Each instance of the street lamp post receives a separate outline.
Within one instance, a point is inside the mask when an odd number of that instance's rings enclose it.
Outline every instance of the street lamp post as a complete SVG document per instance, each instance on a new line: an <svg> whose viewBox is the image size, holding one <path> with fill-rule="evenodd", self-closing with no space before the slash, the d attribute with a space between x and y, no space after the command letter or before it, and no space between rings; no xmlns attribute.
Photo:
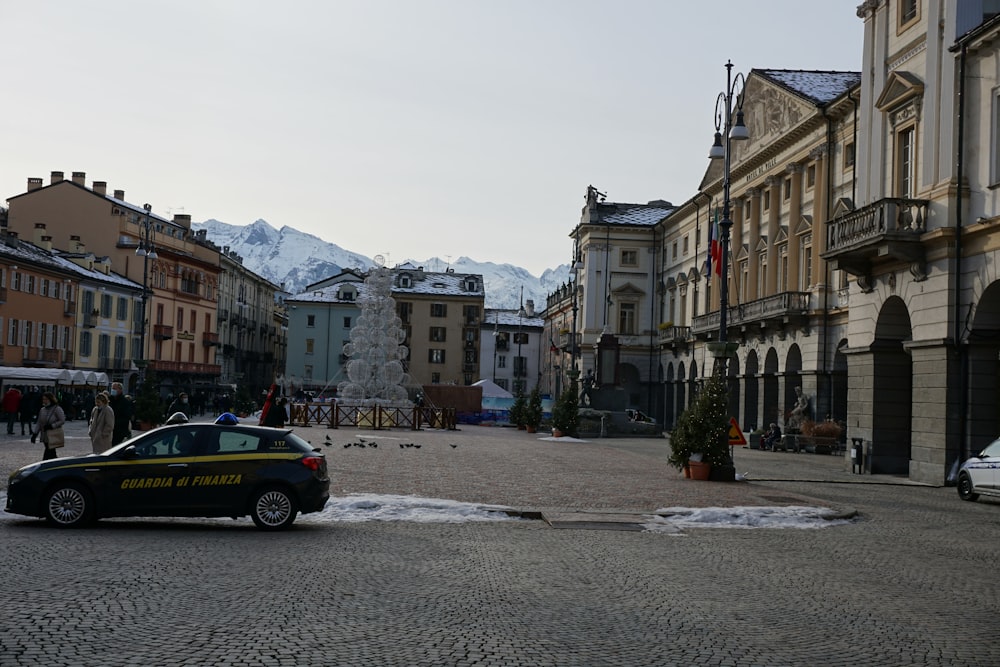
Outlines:
<svg viewBox="0 0 1000 667"><path fill-rule="evenodd" d="M572 301L571 305L572 313L571 370L567 373L570 379L571 387L575 395L579 396L577 383L579 378L580 372L577 361L578 354L577 329L578 300L579 286L579 276L578 272L583 268L583 264L580 258L579 243L578 238L575 243L574 254L574 260L571 265L570 278L572 290Z"/></svg>
<svg viewBox="0 0 1000 667"><path fill-rule="evenodd" d="M145 217L140 230L140 241L136 249L136 255L143 258L143 268L142 293L140 313L140 344L139 348L140 360L140 381L145 380L145 368L148 362L148 356L146 348L147 328L147 305L150 294L150 290L148 286L148 260L158 258L153 242L150 217L151 205L147 203L143 207L145 211Z"/></svg>
<svg viewBox="0 0 1000 667"><path fill-rule="evenodd" d="M733 64L728 60L726 64L727 77L726 90L718 95L715 110L715 137L709 155L710 159L724 159L723 188L723 216L720 222L721 268L719 335L716 343L709 343L709 349L716 360L716 370L726 390L726 399L728 407L728 359L735 351L739 344L728 342L729 260L730 231L732 226L730 193L732 141L747 140L749 136L744 120L743 106L746 81L744 76L738 72L734 77L732 73ZM721 437L728 447L728 429L725 429ZM736 113L735 124L732 117L734 100ZM725 143L721 140L724 131Z"/></svg>
<svg viewBox="0 0 1000 667"><path fill-rule="evenodd" d="M721 257L720 311L718 344L709 348L718 361L716 367L726 382L728 357L735 351L736 345L728 342L729 258L730 231L733 224L731 217L730 184L731 174L731 141L747 140L749 136L744 120L743 105L744 99L745 77L739 73L732 75L733 64L729 60L725 65L727 72L726 90L718 95L715 110L716 131L709 159L724 159L723 190L723 217L719 223L720 229ZM732 117L734 100L736 107L736 119L734 124ZM723 143L723 131L726 135Z"/></svg>
<svg viewBox="0 0 1000 667"><path fill-rule="evenodd" d="M523 284L521 287L520 307L518 313L518 332L517 337L518 349L517 358L515 362L515 375L517 378L519 371L522 377L526 377L526 365L523 361L521 349L523 338L522 329L523 319L526 315L523 303ZM520 389L520 393L523 393L526 388L523 380L516 380Z"/></svg>
<svg viewBox="0 0 1000 667"><path fill-rule="evenodd" d="M498 311L494 311L494 328L493 337L494 341L493 360L493 365L492 380L496 385L496 369L498 350L499 335L498 326Z"/></svg>

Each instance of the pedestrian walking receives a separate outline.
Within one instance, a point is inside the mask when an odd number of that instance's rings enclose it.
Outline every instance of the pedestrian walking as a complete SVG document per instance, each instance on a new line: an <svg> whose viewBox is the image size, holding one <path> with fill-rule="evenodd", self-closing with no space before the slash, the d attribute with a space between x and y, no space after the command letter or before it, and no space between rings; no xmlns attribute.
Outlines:
<svg viewBox="0 0 1000 667"><path fill-rule="evenodd" d="M192 409L189 400L188 394L184 392L180 392L177 398L170 403L165 415L168 418L178 412L182 413L190 420L192 416Z"/></svg>
<svg viewBox="0 0 1000 667"><path fill-rule="evenodd" d="M92 443L93 454L98 454L112 447L115 424L115 415L113 410L109 405L109 395L105 392L99 392L95 398L95 404L89 417L89 426L88 430Z"/></svg>
<svg viewBox="0 0 1000 667"><path fill-rule="evenodd" d="M11 386L7 390L3 395L2 400L2 409L5 414L7 423L7 434L14 435L14 424L18 421L22 393L17 387Z"/></svg>
<svg viewBox="0 0 1000 667"><path fill-rule="evenodd" d="M51 392L44 392L41 398L42 407L39 412L37 427L40 438L44 446L43 460L57 458L56 447L50 447L50 432L57 428L61 432L66 420L66 416L64 411L57 401L55 395Z"/></svg>

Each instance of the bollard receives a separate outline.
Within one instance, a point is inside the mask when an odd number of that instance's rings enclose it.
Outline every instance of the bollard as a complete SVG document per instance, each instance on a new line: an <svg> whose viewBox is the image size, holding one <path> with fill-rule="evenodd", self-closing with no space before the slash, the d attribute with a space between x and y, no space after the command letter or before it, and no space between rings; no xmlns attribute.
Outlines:
<svg viewBox="0 0 1000 667"><path fill-rule="evenodd" d="M854 437L852 441L851 457L852 461L852 473L856 472L859 474L864 474L864 455L863 438L858 438Z"/></svg>

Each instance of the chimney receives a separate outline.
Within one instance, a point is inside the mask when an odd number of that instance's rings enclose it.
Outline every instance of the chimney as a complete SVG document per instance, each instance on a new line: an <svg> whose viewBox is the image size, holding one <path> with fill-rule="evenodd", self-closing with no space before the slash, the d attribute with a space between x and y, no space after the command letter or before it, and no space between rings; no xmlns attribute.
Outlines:
<svg viewBox="0 0 1000 667"><path fill-rule="evenodd" d="M70 246L69 251L73 253L81 253L85 252L85 244L81 241L80 236L76 235L72 235L70 238Z"/></svg>
<svg viewBox="0 0 1000 667"><path fill-rule="evenodd" d="M61 171L52 171L50 175L50 184L54 184L64 181L64 173Z"/></svg>
<svg viewBox="0 0 1000 667"><path fill-rule="evenodd" d="M5 244L12 248L17 248L18 244L18 233L8 228L5 233L2 237Z"/></svg>
<svg viewBox="0 0 1000 667"><path fill-rule="evenodd" d="M123 201L125 200L125 191L116 189L115 191L114 189L114 198Z"/></svg>
<svg viewBox="0 0 1000 667"><path fill-rule="evenodd" d="M187 214L174 214L173 218L173 222L181 226L187 230L190 230L191 224L191 215Z"/></svg>
<svg viewBox="0 0 1000 667"><path fill-rule="evenodd" d="M35 177L29 177L27 183L27 190L28 192L39 189L43 186L43 179Z"/></svg>
<svg viewBox="0 0 1000 667"><path fill-rule="evenodd" d="M99 271L105 275L109 275L110 271L111 261L109 256L103 257L95 263L94 268Z"/></svg>
<svg viewBox="0 0 1000 667"><path fill-rule="evenodd" d="M534 302L531 298L525 301L525 310L528 317L535 317L535 313Z"/></svg>
<svg viewBox="0 0 1000 667"><path fill-rule="evenodd" d="M105 181L94 181L93 184L92 189L94 193L102 196L106 196L107 184Z"/></svg>
<svg viewBox="0 0 1000 667"><path fill-rule="evenodd" d="M34 226L33 237L35 245L40 245L40 240L44 237L46 230L46 223L35 223Z"/></svg>
<svg viewBox="0 0 1000 667"><path fill-rule="evenodd" d="M78 172L74 171L76 172L72 172L72 182L78 185L85 186L86 172Z"/></svg>
<svg viewBox="0 0 1000 667"><path fill-rule="evenodd" d="M41 235L40 238L39 243L36 244L48 251L52 252L52 237L47 235Z"/></svg>

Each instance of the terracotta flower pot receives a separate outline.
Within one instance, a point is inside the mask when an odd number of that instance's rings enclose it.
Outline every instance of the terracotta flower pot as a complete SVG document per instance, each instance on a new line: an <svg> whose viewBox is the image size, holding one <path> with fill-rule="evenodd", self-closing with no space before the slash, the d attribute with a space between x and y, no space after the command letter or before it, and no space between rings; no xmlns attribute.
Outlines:
<svg viewBox="0 0 1000 667"><path fill-rule="evenodd" d="M555 428L553 428L552 433L553 437L560 438L558 437L563 437L564 433L560 430Z"/></svg>
<svg viewBox="0 0 1000 667"><path fill-rule="evenodd" d="M685 465L684 467L683 465L683 473L685 478L691 478L691 471L689 465Z"/></svg>
<svg viewBox="0 0 1000 667"><path fill-rule="evenodd" d="M708 480L711 469L711 464L702 462L689 461L688 466L690 470L690 478L696 480Z"/></svg>
<svg viewBox="0 0 1000 667"><path fill-rule="evenodd" d="M532 434L537 432L537 428L534 426L529 425L525 427L528 433Z"/></svg>

